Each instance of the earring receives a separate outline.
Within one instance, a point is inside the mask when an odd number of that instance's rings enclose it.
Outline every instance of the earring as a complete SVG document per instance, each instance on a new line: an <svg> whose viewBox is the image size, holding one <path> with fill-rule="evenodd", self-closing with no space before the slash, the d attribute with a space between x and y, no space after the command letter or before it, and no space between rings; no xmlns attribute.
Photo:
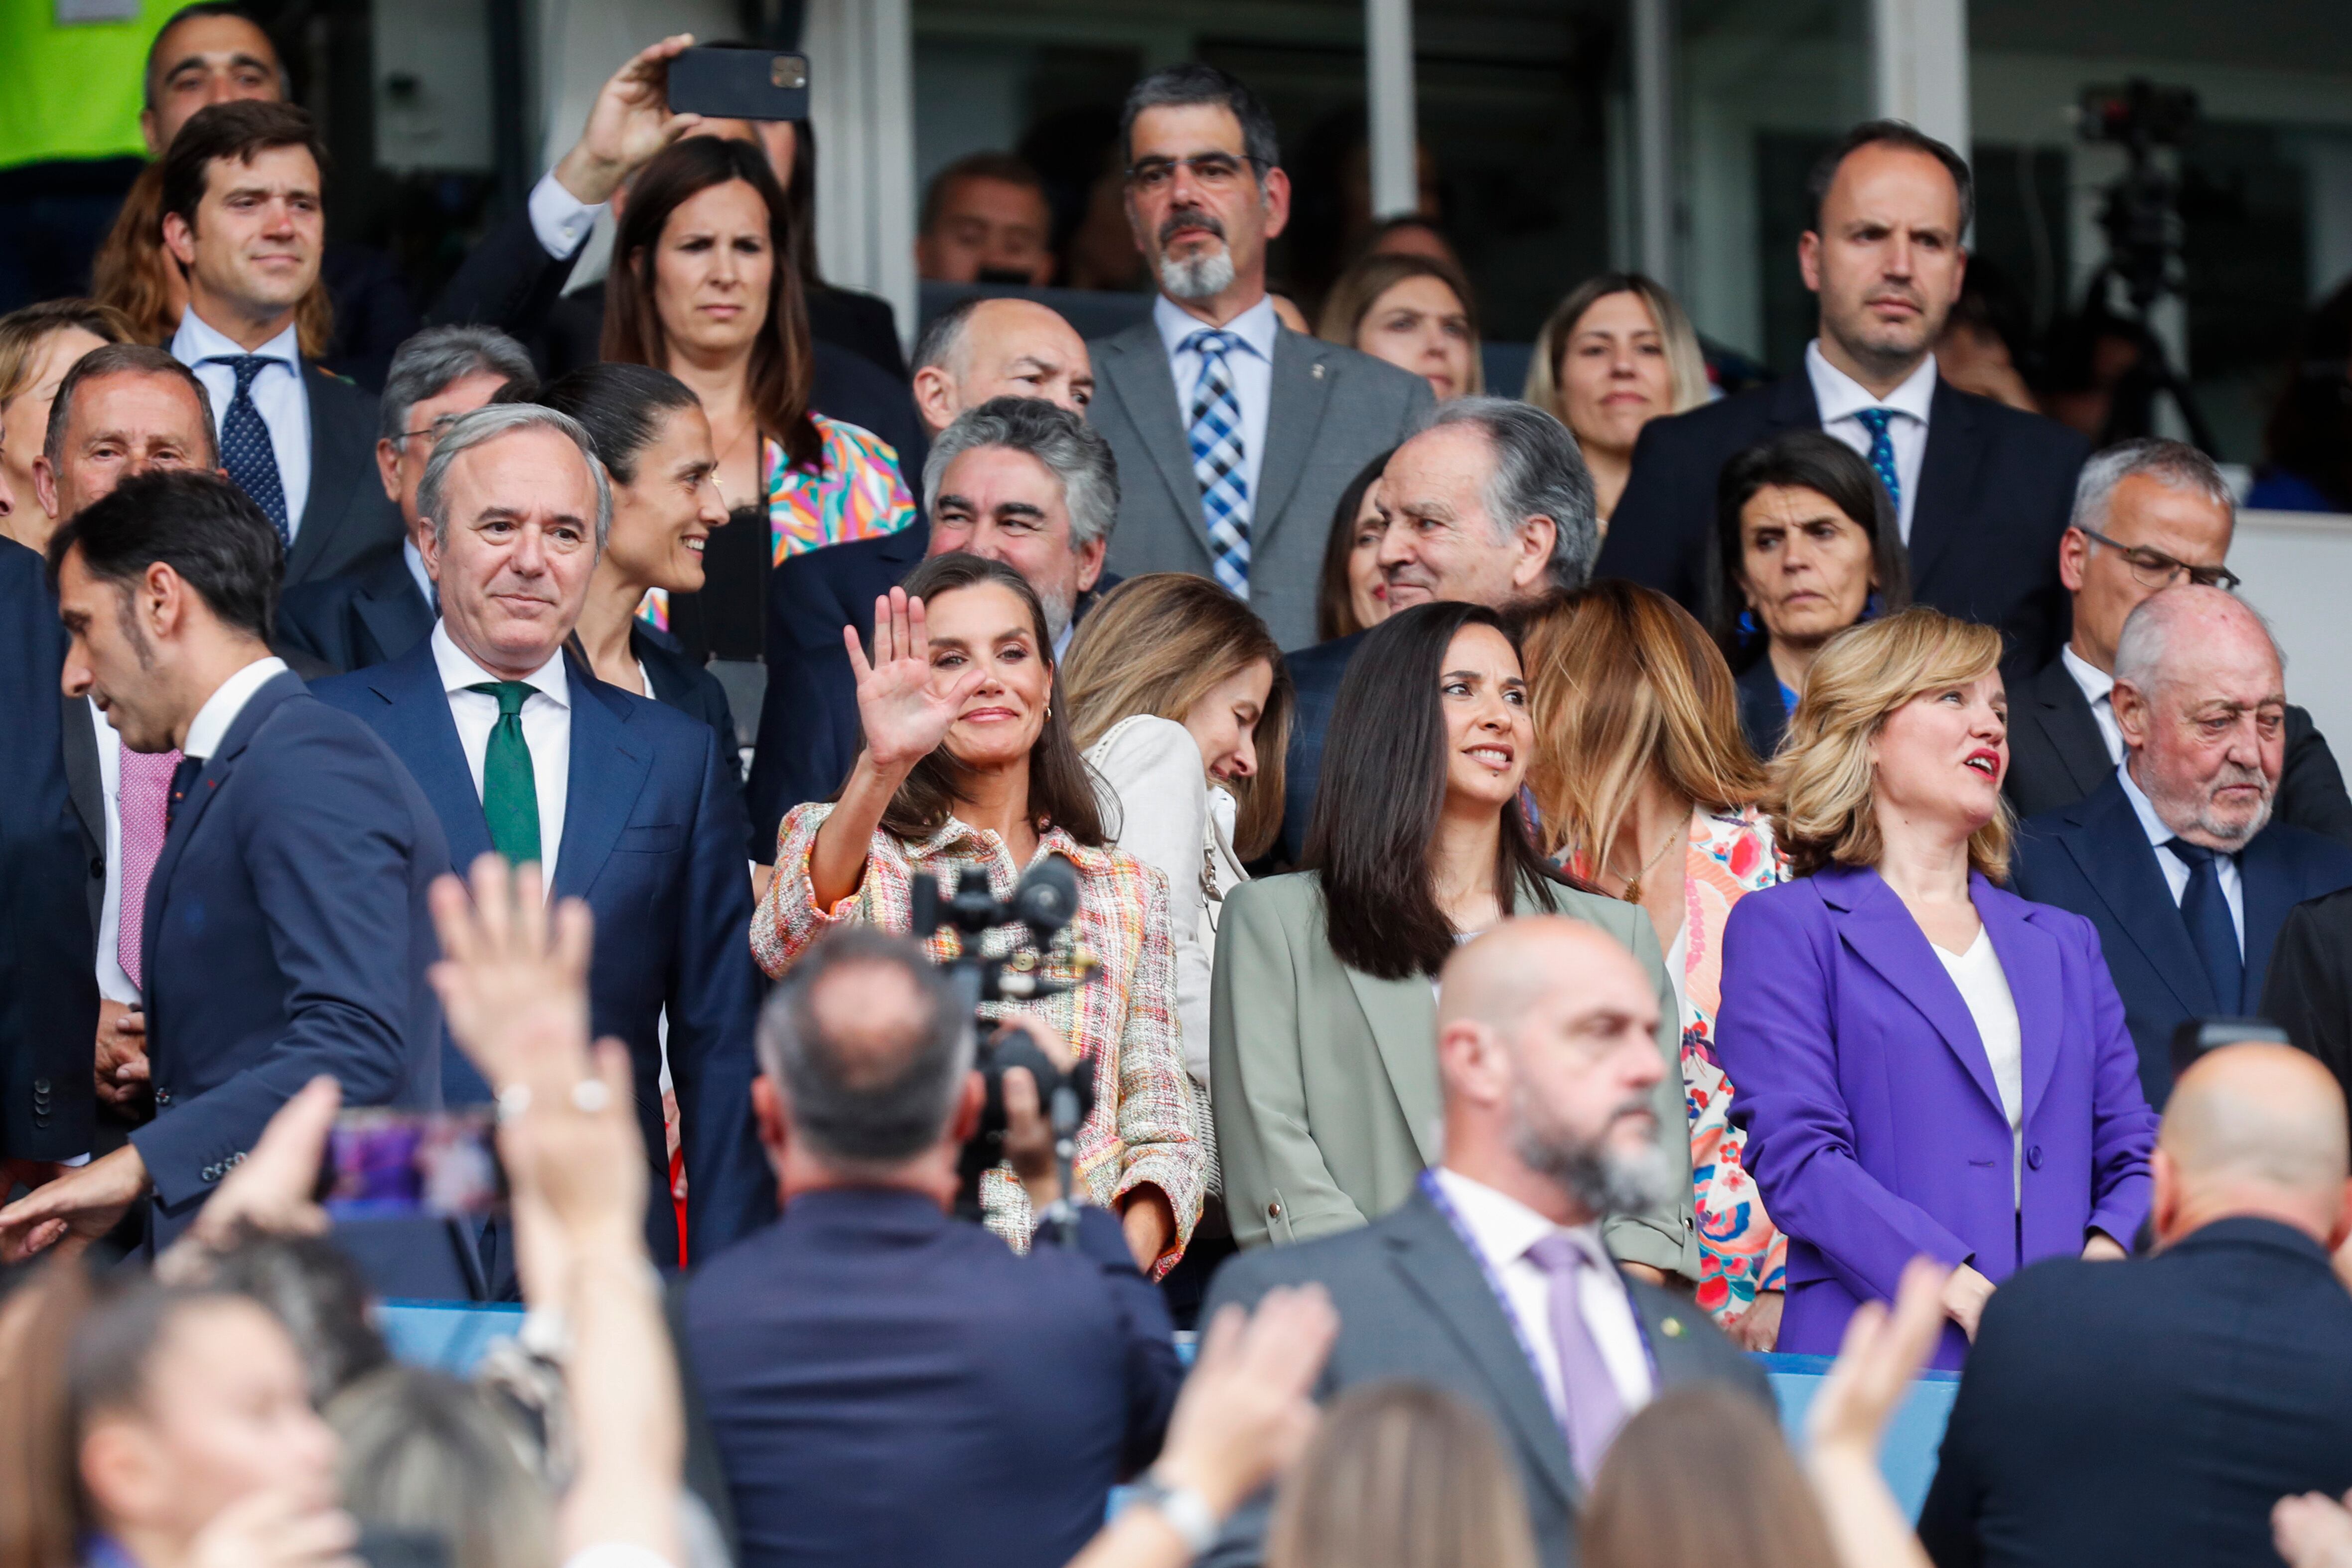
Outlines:
<svg viewBox="0 0 2352 1568"><path fill-rule="evenodd" d="M1045 710L1045 717L1049 720L1053 716L1053 707L1049 702Z"/></svg>

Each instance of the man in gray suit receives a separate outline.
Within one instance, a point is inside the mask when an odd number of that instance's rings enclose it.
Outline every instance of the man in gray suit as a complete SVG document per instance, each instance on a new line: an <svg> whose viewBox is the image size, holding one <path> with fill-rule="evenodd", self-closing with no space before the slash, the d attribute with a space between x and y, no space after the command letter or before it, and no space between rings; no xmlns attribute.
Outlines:
<svg viewBox="0 0 2352 1568"><path fill-rule="evenodd" d="M1282 329L1265 289L1266 245L1286 226L1290 195L1270 116L1244 83L1210 66L1185 63L1150 74L1129 91L1123 115L1128 217L1160 288L1150 319L1091 346L1099 386L1089 421L1109 439L1118 462L1124 494L1108 566L1121 576L1171 570L1212 577L1250 601L1286 651L1313 643L1318 579L1334 508L1358 471L1417 429L1433 404L1425 381L1359 352Z"/></svg>
<svg viewBox="0 0 2352 1568"><path fill-rule="evenodd" d="M1518 1463L1536 1541L1547 1565L1575 1563L1575 1518L1618 1426L1665 1387L1697 1381L1725 1382L1773 1408L1764 1377L1689 1300L1626 1277L1601 1246L1601 1222L1611 1213L1651 1207L1672 1178L1658 1149L1651 1092L1664 1071L1654 1045L1659 1004L1648 976L1614 937L1578 920L1539 916L1507 922L1456 952L1441 975L1438 1024L1444 1118L1442 1164L1423 1173L1416 1196L1366 1228L1301 1245L1240 1253L1215 1277L1202 1321L1228 1301L1254 1304L1276 1286L1318 1281L1328 1291L1342 1325L1318 1389L1326 1399L1360 1384L1403 1376L1437 1384L1487 1411ZM1212 1562L1219 1568L1256 1562L1265 1513L1255 1507L1238 1514Z"/></svg>

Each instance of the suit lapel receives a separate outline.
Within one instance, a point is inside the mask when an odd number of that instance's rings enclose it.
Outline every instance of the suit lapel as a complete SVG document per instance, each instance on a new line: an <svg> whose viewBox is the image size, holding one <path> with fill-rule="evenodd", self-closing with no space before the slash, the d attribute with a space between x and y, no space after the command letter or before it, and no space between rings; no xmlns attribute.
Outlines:
<svg viewBox="0 0 2352 1568"><path fill-rule="evenodd" d="M2105 741L2084 695L2061 660L2053 660L2033 681L2029 713L2042 729L2078 790L2085 797L2096 790L2116 765L2108 756Z"/></svg>
<svg viewBox="0 0 2352 1568"><path fill-rule="evenodd" d="M1433 1042L1435 1033L1435 997L1428 976L1410 976L1401 980L1383 980L1346 967L1344 971L1377 1046L1393 1092L1424 1166L1436 1163L1443 1110Z"/></svg>
<svg viewBox="0 0 2352 1568"><path fill-rule="evenodd" d="M421 641L391 661L364 674L370 689L389 706L375 727L409 769L443 825L454 868L462 873L481 855L492 852L493 845L478 792L456 728L430 641Z"/></svg>
<svg viewBox="0 0 2352 1568"><path fill-rule="evenodd" d="M2079 870L2188 1016L2212 1017L2217 1010L2209 979L2144 831L2119 781L2111 775L2107 784L2066 814L2067 829L2059 839Z"/></svg>
<svg viewBox="0 0 2352 1568"><path fill-rule="evenodd" d="M1968 499L1973 495L1983 452L1983 435L1969 401L1938 377L1933 392L1927 437L1920 468L1909 540L1910 574L1915 593L1929 581L1939 561L1959 537Z"/></svg>
<svg viewBox="0 0 2352 1568"><path fill-rule="evenodd" d="M1253 554L1258 553L1297 485L1328 404L1331 377L1319 340L1279 329L1275 338L1265 449L1259 465L1258 491L1251 505Z"/></svg>
<svg viewBox="0 0 2352 1568"><path fill-rule="evenodd" d="M1829 903L1843 942L1927 1019L1994 1108L2002 1103L1987 1053L1965 1002L1915 919L1874 871L1848 869L1822 873L1824 899L1843 899Z"/></svg>
<svg viewBox="0 0 2352 1568"><path fill-rule="evenodd" d="M87 697L61 697L62 751L69 797L86 834L102 853L109 842L102 771L99 754L100 728ZM121 744L110 727L103 735L106 744Z"/></svg>
<svg viewBox="0 0 2352 1568"><path fill-rule="evenodd" d="M651 768L651 753L630 734L631 711L624 695L596 680L567 650L565 657L571 700L571 754L564 821L553 894L586 899L627 822Z"/></svg>
<svg viewBox="0 0 2352 1568"><path fill-rule="evenodd" d="M1186 417L1178 405L1169 359L1156 324L1148 315L1141 322L1105 342L1101 371L1104 384L1118 398L1137 436L1150 455L1179 516L1183 517L1213 560L1215 556L1202 514L1200 486L1190 458ZM1129 486L1141 483L1139 476L1122 476Z"/></svg>
<svg viewBox="0 0 2352 1568"><path fill-rule="evenodd" d="M1392 1268L1444 1326L1490 1385L1516 1439L1537 1460L1533 1468L1572 1509L1582 1500L1564 1435L1537 1374L1478 1263L1446 1219L1418 1190L1385 1222Z"/></svg>
<svg viewBox="0 0 2352 1568"><path fill-rule="evenodd" d="M384 659L396 659L410 651L429 635L435 621L432 611L409 577L404 559L395 556L391 568L399 574L396 582L386 574L384 580L354 598L353 611Z"/></svg>
<svg viewBox="0 0 2352 1568"><path fill-rule="evenodd" d="M326 550L329 539L341 521L341 507L335 499L347 496L354 477L342 472L338 460L349 444L334 437L341 425L340 410L321 397L326 373L304 358L297 363L307 406L310 450L309 486L300 515L301 524L296 534L286 564L285 581L300 583Z"/></svg>
<svg viewBox="0 0 2352 1568"><path fill-rule="evenodd" d="M2011 994L2021 1029L2021 1117L2029 1124L2053 1071L2058 1048L2062 997L2061 956L2055 937L2033 923L2019 903L2000 894L1979 873L1970 873L1971 894Z"/></svg>

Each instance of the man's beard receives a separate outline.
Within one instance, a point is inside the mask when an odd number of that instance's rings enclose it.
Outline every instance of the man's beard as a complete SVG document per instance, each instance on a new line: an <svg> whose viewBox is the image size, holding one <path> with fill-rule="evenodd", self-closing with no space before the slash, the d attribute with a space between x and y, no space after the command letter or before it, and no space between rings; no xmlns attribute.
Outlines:
<svg viewBox="0 0 2352 1568"><path fill-rule="evenodd" d="M1211 298L1231 287L1236 273L1221 222L1196 208L1179 208L1160 225L1159 267L1160 287L1172 298L1188 301ZM1182 227L1199 227L1214 235L1219 243L1213 250L1204 248L1187 257L1176 257L1165 248L1175 231Z"/></svg>
<svg viewBox="0 0 2352 1568"><path fill-rule="evenodd" d="M1642 1212L1662 1206L1674 1190L1674 1176L1655 1142L1645 1142L1637 1152L1626 1153L1611 1147L1607 1141L1609 1130L1625 1116L1653 1112L1646 1099L1622 1104L1601 1134L1590 1140L1537 1125L1522 1090L1514 1105L1513 1144L1517 1155L1530 1169L1557 1182L1584 1208L1597 1216Z"/></svg>
<svg viewBox="0 0 2352 1568"><path fill-rule="evenodd" d="M2250 768L2235 763L2225 763L2221 772L2187 802L2187 825L2223 846L2241 847L2267 826L2275 807L2275 785L2258 768ZM2219 817L2213 810L2212 790L2236 785L2259 785L2263 791L2260 807L2243 825ZM2163 808L2173 803L2150 798L2158 808L2158 815L2169 822L2177 819Z"/></svg>

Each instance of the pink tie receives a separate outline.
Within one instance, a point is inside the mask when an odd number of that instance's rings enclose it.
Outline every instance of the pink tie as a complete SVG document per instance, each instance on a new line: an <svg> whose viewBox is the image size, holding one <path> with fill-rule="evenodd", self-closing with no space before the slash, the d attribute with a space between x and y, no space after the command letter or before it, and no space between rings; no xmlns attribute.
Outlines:
<svg viewBox="0 0 2352 1568"><path fill-rule="evenodd" d="M134 752L125 746L121 750L119 811L121 860L119 904L118 956L121 966L134 986L141 985L144 905L149 881L165 839L170 784L183 755L177 750L150 754Z"/></svg>

